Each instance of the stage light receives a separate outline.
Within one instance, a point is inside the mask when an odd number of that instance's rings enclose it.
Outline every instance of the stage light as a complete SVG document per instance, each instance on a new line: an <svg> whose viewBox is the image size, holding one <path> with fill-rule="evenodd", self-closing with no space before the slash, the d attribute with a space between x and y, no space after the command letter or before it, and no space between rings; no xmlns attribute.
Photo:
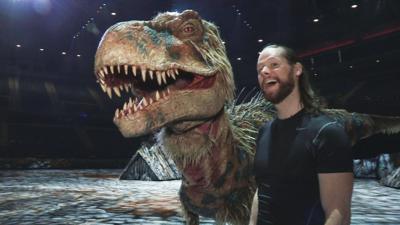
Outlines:
<svg viewBox="0 0 400 225"><path fill-rule="evenodd" d="M17 44L16 47L19 48L22 46L19 44Z"/></svg>
<svg viewBox="0 0 400 225"><path fill-rule="evenodd" d="M377 58L376 63L380 63L380 60L378 59Z"/></svg>
<svg viewBox="0 0 400 225"><path fill-rule="evenodd" d="M353 4L352 6L351 4L351 8L355 9L356 8L359 6L357 4Z"/></svg>
<svg viewBox="0 0 400 225"><path fill-rule="evenodd" d="M240 61L243 59L240 57L238 57L237 60Z"/></svg>
<svg viewBox="0 0 400 225"><path fill-rule="evenodd" d="M313 21L315 23L319 22L319 19L318 18L314 18Z"/></svg>
<svg viewBox="0 0 400 225"><path fill-rule="evenodd" d="M60 54L65 55L66 55L66 52L63 52Z"/></svg>
<svg viewBox="0 0 400 225"><path fill-rule="evenodd" d="M351 65L348 67L351 69L354 67Z"/></svg>
<svg viewBox="0 0 400 225"><path fill-rule="evenodd" d="M263 39L258 39L258 42L261 43L263 42Z"/></svg>
<svg viewBox="0 0 400 225"><path fill-rule="evenodd" d="M82 56L79 54L75 55L79 58Z"/></svg>
<svg viewBox="0 0 400 225"><path fill-rule="evenodd" d="M42 52L45 50L42 48L38 49Z"/></svg>
<svg viewBox="0 0 400 225"><path fill-rule="evenodd" d="M111 12L111 15L114 16L117 14L115 12Z"/></svg>

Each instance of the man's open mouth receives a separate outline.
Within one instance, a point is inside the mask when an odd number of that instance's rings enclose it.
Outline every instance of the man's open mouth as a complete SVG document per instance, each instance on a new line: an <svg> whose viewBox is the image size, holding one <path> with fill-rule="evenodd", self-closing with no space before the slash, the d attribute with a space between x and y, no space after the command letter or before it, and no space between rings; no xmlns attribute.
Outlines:
<svg viewBox="0 0 400 225"><path fill-rule="evenodd" d="M124 91L130 93L129 98L121 109L116 109L114 117L118 119L124 116L128 116L142 110L147 110L152 106L157 104L169 98L175 93L184 90L205 89L211 87L214 83L216 78L215 74L206 76L186 71L176 66L170 68L165 70L157 70L149 69L143 66L135 65L107 65L96 69L96 73L97 79L103 91L107 93L111 99L114 92L119 98Z"/></svg>

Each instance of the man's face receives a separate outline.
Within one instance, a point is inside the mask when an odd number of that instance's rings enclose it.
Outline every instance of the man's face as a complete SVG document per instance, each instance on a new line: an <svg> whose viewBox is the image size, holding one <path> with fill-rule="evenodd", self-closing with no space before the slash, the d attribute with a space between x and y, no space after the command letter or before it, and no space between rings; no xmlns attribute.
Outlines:
<svg viewBox="0 0 400 225"><path fill-rule="evenodd" d="M293 90L295 86L295 76L293 67L288 62L281 54L284 49L278 48L266 48L260 53L257 64L258 80L260 87L262 90L266 99L274 104L278 104L284 100Z"/></svg>

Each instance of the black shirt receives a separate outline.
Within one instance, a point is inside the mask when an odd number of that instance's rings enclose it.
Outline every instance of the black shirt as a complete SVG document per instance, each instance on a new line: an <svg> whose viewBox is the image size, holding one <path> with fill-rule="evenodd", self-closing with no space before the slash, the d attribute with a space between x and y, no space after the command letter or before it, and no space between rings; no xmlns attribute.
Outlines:
<svg viewBox="0 0 400 225"><path fill-rule="evenodd" d="M319 192L318 173L352 172L352 155L350 142L344 129L339 123L324 115L311 115L302 110L295 115L285 120L276 119L267 123L260 129L257 141L257 151L255 157L254 166L258 189L259 205L258 224L295 225L309 225L324 224L325 216L321 204Z"/></svg>

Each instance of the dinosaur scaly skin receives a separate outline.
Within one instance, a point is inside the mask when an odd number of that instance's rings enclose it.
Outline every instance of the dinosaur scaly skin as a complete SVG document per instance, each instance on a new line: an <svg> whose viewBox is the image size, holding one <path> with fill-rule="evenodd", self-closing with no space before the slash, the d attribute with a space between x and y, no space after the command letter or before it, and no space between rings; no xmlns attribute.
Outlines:
<svg viewBox="0 0 400 225"><path fill-rule="evenodd" d="M234 84L232 70L216 26L209 22L202 20L195 11L187 10L181 13L163 13L148 21L132 21L117 23L108 29L100 42L95 59L95 73L100 86L111 98L113 93L120 97L122 90L131 92L135 97L127 102L122 109L116 109L114 122L125 137L134 137L156 132L158 142L171 156L183 176L180 192L180 197L187 224L199 224L198 215L215 218L218 224L226 222L239 225L247 224L249 220L249 211L255 187L254 180L250 174L255 146L255 137L261 124L274 117L274 113L270 103L261 100L260 96L253 98L250 102L237 106L232 106L234 91ZM352 114L342 110L327 110L326 112L342 123L354 143L375 133L386 132L400 132L399 118L372 117L364 114ZM224 104L231 103L228 114Z"/></svg>

